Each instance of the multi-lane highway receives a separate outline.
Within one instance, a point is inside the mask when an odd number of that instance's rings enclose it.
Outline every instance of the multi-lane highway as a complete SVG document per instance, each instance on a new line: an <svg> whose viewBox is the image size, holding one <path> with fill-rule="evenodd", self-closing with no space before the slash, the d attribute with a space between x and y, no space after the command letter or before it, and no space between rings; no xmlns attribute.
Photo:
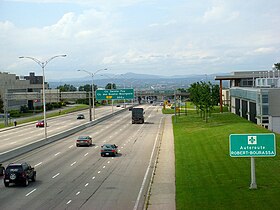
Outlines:
<svg viewBox="0 0 280 210"><path fill-rule="evenodd" d="M44 138L44 128L35 128L35 122L25 126L15 127L13 129L5 130L0 131L0 153L10 150L15 148L35 141ZM53 135L84 123L89 121L88 109L80 112L64 115L60 117L51 118L47 120L47 133L49 137ZM95 109L96 114L96 118L99 118L105 115L112 113L112 109L111 106L104 106L99 108ZM77 113L81 113L85 115L85 119L81 120L77 120ZM117 111L117 108L114 109Z"/></svg>
<svg viewBox="0 0 280 210"><path fill-rule="evenodd" d="M131 124L131 114L128 110L122 113L85 130L56 142L30 152L9 161L10 162L18 162L26 161L35 167L37 174L37 181L30 183L28 187L16 186L4 187L3 180L1 180L0 189L0 209L129 209L134 210L143 208L146 194L154 164L158 144L162 134L164 125L164 118L160 111L160 107L145 105L145 124ZM113 143L119 146L119 155L116 157L100 157L100 146L105 143ZM94 145L90 147L75 147L75 138L80 135L92 135ZM8 165L7 161L4 165Z"/></svg>

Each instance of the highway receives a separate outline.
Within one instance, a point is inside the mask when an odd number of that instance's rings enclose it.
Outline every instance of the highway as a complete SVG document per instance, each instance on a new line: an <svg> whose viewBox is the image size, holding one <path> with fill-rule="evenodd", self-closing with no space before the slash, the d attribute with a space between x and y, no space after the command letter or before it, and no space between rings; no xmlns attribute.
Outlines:
<svg viewBox="0 0 280 210"><path fill-rule="evenodd" d="M164 117L161 113L161 108L156 106L144 105L145 113L145 124L131 124L131 112L127 111L122 113L85 130L56 142L30 152L9 161L10 162L21 162L25 161L34 166L37 172L37 182L30 182L28 187L16 186L4 187L3 180L1 180L0 189L0 209L93 209L104 210L108 209L133 210L143 209L144 205L145 197L150 180L159 143L164 127ZM100 157L100 146L105 143L113 143L119 145L119 154L115 157ZM90 147L76 147L75 140L78 135L92 135L94 145ZM6 166L8 162L3 164Z"/></svg>
<svg viewBox="0 0 280 210"><path fill-rule="evenodd" d="M35 127L35 122L29 124L25 126L19 126L12 129L5 130L1 130L0 135L0 153L7 151L12 149L44 138L44 127L38 128ZM89 111L87 110L82 111L47 119L47 132L48 136L50 136L71 128L87 122L89 121ZM113 112L111 106L103 106L95 109L96 119L109 114ZM85 115L85 119L77 120L77 113L81 113ZM122 108L114 107L114 112Z"/></svg>

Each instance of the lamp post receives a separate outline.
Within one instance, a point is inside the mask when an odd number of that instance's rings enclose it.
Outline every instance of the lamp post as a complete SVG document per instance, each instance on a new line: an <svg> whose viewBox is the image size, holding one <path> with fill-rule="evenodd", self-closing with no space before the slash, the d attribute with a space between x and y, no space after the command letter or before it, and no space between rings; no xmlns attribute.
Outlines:
<svg viewBox="0 0 280 210"><path fill-rule="evenodd" d="M46 105L45 88L45 72L44 74L45 67L50 61L58 57L66 57L66 55L64 54L62 55L57 55L50 58L48 60L44 61L43 62L33 57L25 56L21 56L18 58L22 59L20 58L25 58L30 59L37 63L37 64L41 66L43 73L43 87L42 85L43 91L43 101L44 123L45 138L47 138L47 129L46 112Z"/></svg>
<svg viewBox="0 0 280 210"><path fill-rule="evenodd" d="M120 75L115 75L112 77L111 77L107 75L103 75L103 74L100 76L104 76L110 79L111 81L111 90L113 90L113 80ZM112 98L111 102L112 110L112 114L114 112L113 105L114 100Z"/></svg>
<svg viewBox="0 0 280 210"><path fill-rule="evenodd" d="M94 73L84 70L76 70L79 71L83 71L90 75L92 79L92 91L91 89L92 94L93 104L93 120L95 120L95 104L94 102L95 98L94 89L93 84L94 86L93 80L95 75L99 72L104 70L105 71L108 69L106 68L104 69L100 69L94 72ZM91 110L91 107L90 108ZM91 119L91 116L90 117Z"/></svg>

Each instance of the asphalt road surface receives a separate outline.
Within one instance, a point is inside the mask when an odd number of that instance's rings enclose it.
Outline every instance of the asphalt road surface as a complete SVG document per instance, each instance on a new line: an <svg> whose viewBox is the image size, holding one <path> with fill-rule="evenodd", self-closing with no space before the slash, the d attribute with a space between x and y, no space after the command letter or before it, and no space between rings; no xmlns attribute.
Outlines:
<svg viewBox="0 0 280 210"><path fill-rule="evenodd" d="M19 126L9 130L1 131L0 134L0 153L10 150L15 148L44 138L44 127L36 128L34 123L23 126ZM87 122L89 121L89 111L87 110L69 114L58 117L52 118L47 119L47 132L48 136L54 135L63 131ZM113 112L111 106L104 106L99 108L95 109L96 119L109 114ZM77 120L77 113L85 114L85 119ZM119 109L115 108L115 112Z"/></svg>
<svg viewBox="0 0 280 210"><path fill-rule="evenodd" d="M27 187L11 185L9 188L4 187L3 180L1 180L0 189L0 209L95 209L134 210L143 209L148 186L149 184L159 140L161 138L163 118L160 107L154 106L144 105L145 113L145 124L131 124L131 112L127 111L76 134L41 148L25 154L9 162L27 162L34 166L37 173L37 181L29 183ZM105 143L111 143L119 145L119 154L115 157L101 157L100 152L100 146ZM94 145L90 147L76 147L75 142L77 135L92 135ZM3 164L6 166L8 162Z"/></svg>

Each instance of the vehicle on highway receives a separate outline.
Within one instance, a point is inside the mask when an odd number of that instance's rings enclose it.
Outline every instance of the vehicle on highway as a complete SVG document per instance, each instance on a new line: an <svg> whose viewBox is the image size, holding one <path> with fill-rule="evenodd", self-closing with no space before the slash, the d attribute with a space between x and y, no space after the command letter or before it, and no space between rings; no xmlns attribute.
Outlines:
<svg viewBox="0 0 280 210"><path fill-rule="evenodd" d="M105 144L101 146L101 155L102 157L107 156L116 156L118 153L118 146L114 144Z"/></svg>
<svg viewBox="0 0 280 210"><path fill-rule="evenodd" d="M3 176L4 175L5 167L1 165L3 164L0 163L0 176Z"/></svg>
<svg viewBox="0 0 280 210"><path fill-rule="evenodd" d="M36 122L36 128L40 127L44 127L45 125L44 120L40 120Z"/></svg>
<svg viewBox="0 0 280 210"><path fill-rule="evenodd" d="M143 124L144 122L144 115L145 113L143 108L133 108L132 111L132 124L138 123Z"/></svg>
<svg viewBox="0 0 280 210"><path fill-rule="evenodd" d="M78 114L77 117L77 119L85 119L85 116L82 114Z"/></svg>
<svg viewBox="0 0 280 210"><path fill-rule="evenodd" d="M23 184L24 186L28 186L29 184L29 180L34 181L32 182L36 181L36 172L33 166L32 168L31 165L25 162L23 163L12 163L7 166L4 175L4 183L5 187L9 187L10 183L19 184Z"/></svg>
<svg viewBox="0 0 280 210"><path fill-rule="evenodd" d="M91 146L92 144L92 137L90 136L79 136L76 141L76 145L77 147L82 146Z"/></svg>
<svg viewBox="0 0 280 210"><path fill-rule="evenodd" d="M116 107L120 107L120 104L117 104Z"/></svg>

